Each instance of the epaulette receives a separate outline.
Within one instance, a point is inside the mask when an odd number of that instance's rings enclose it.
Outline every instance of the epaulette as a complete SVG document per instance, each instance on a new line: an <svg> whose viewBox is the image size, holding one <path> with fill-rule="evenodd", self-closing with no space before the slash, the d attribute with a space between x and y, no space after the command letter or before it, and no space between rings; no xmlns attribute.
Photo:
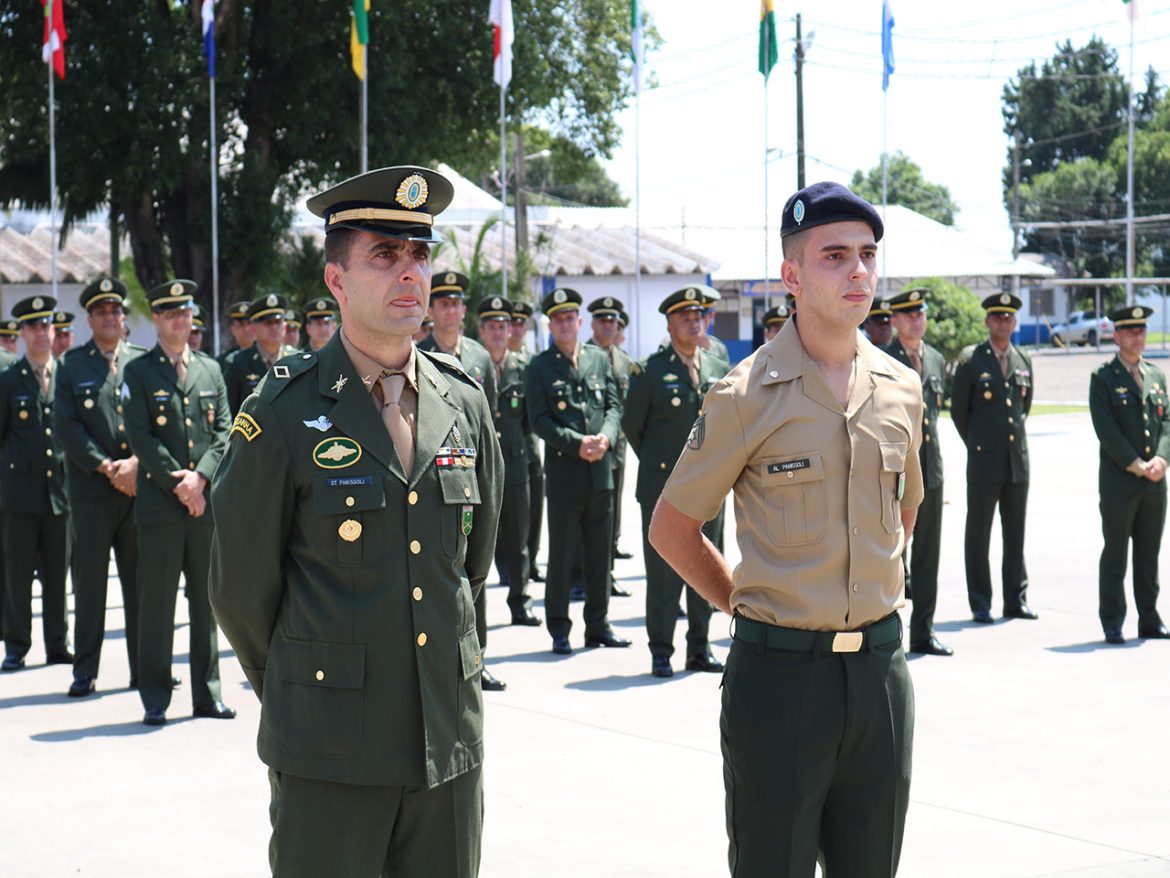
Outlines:
<svg viewBox="0 0 1170 878"><path fill-rule="evenodd" d="M643 366L640 362L636 361L631 361L630 372L632 375L636 375L640 374L643 370Z"/></svg>
<svg viewBox="0 0 1170 878"><path fill-rule="evenodd" d="M298 353L281 358L264 377L254 391L267 401L273 400L298 377L308 372L316 365L317 359L316 353L302 353Z"/></svg>
<svg viewBox="0 0 1170 878"><path fill-rule="evenodd" d="M441 368L455 374L465 381L479 388L479 385L464 369L458 358L453 355L434 351L425 351L416 347L418 353L424 355Z"/></svg>

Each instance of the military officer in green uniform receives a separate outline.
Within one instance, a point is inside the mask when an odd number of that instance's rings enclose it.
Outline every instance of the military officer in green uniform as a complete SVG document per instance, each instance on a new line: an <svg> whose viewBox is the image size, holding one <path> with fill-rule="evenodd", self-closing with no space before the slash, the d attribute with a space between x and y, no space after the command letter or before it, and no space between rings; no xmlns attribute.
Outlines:
<svg viewBox="0 0 1170 878"><path fill-rule="evenodd" d="M64 311L56 311L53 316L53 323L54 333L52 350L55 359L59 359L74 346L74 329L75 313Z"/></svg>
<svg viewBox="0 0 1170 878"><path fill-rule="evenodd" d="M716 304L722 297L720 293L712 287L704 285L698 287L702 294L704 307L702 333L699 339L699 347L730 364L729 353L725 343L710 332L716 317Z"/></svg>
<svg viewBox="0 0 1170 878"><path fill-rule="evenodd" d="M31 644L32 614L32 582L35 570L39 570L42 587L42 625L48 664L72 664L73 656L68 650L65 587L70 552L69 507L65 487L64 457L53 431L52 408L59 367L52 353L54 299L45 295L23 299L12 308L27 353L0 374L0 491L5 499L6 588L3 621L5 656L0 671L16 671L23 667Z"/></svg>
<svg viewBox="0 0 1170 878"><path fill-rule="evenodd" d="M671 344L633 367L621 424L639 460L636 496L642 511L644 561L646 570L646 624L652 661L651 673L657 677L673 677L671 661L680 596L685 588L688 620L686 666L687 670L718 672L724 667L711 655L708 633L712 605L686 584L649 543L647 536L653 512L664 486L700 412L702 401L713 383L729 371L727 362L697 346L702 329L703 302L695 289L688 287L669 295L658 308L666 317ZM723 510L702 529L710 540L722 529Z"/></svg>
<svg viewBox="0 0 1170 878"><path fill-rule="evenodd" d="M508 602L512 625L539 626L542 620L532 610L532 600L527 591L529 560L527 553L530 503L528 494L529 478L528 464L530 428L525 397L525 359L508 348L512 311L510 302L498 296L483 299L477 310L480 337L491 358L498 392L493 418L505 466L502 505L495 552L496 567L508 583Z"/></svg>
<svg viewBox="0 0 1170 878"><path fill-rule="evenodd" d="M123 384L126 366L147 351L124 340L126 286L120 280L103 277L86 286L79 301L85 311L93 337L83 346L66 354L58 366L54 407L54 431L66 457L67 483L73 527L73 587L75 607L75 656L69 697L84 697L95 691L104 636L109 563L112 549L121 586L125 623L125 637L132 682L138 659L138 598L136 584L137 544L133 514L139 460L131 451L125 425Z"/></svg>
<svg viewBox="0 0 1170 878"><path fill-rule="evenodd" d="M573 561L582 545L585 562L585 646L627 647L631 642L614 634L608 620L610 554L612 550L613 473L612 452L620 430L621 406L616 383L606 355L597 348L579 343L581 295L575 290L560 287L546 295L541 308L549 320L554 345L533 358L526 375L526 399L534 432L545 442L545 470L547 483L550 542L545 607L554 653L570 654L569 588Z"/></svg>
<svg viewBox="0 0 1170 878"><path fill-rule="evenodd" d="M890 299L884 298L882 299L875 299L867 316L861 327L872 344L880 348L885 348L890 343L893 333L891 305Z"/></svg>
<svg viewBox="0 0 1170 878"><path fill-rule="evenodd" d="M529 531L527 540L528 580L536 582L545 582L544 577L537 566L536 561L540 546L544 514L544 473L540 444L534 432L528 434L529 451L528 460L529 482ZM533 314L533 306L527 301L511 301L512 315L509 349L518 355L526 367L533 355L526 345L526 340Z"/></svg>
<svg viewBox="0 0 1170 878"><path fill-rule="evenodd" d="M1011 343L1021 299L1009 293L991 295L982 302L990 339L961 353L952 384L952 419L967 448L967 514L965 534L965 562L969 603L975 622L990 625L993 593L989 560L989 545L994 514L998 505L1003 534L1002 579L1005 618L1035 619L1039 616L1026 603L1028 579L1023 554L1028 487L1030 475L1025 423L1033 401L1031 358Z"/></svg>
<svg viewBox="0 0 1170 878"><path fill-rule="evenodd" d="M228 309L229 327L234 343L233 347L215 357L221 368L225 369L233 357L239 352L249 348L255 343L255 328L248 316L248 311L252 303L251 299L234 302Z"/></svg>
<svg viewBox="0 0 1170 878"><path fill-rule="evenodd" d="M208 505L209 483L223 455L230 425L224 380L215 360L186 346L192 318L192 299L198 285L188 280L174 280L146 292L159 340L154 349L126 365L124 413L130 448L139 459L134 515L138 542L139 650L137 674L145 725L164 725L171 698L175 606L180 575L184 577L189 616L191 689L194 717L231 719L236 713L221 701L217 630L208 600L207 582L214 520ZM237 518L249 533L256 522L250 517Z"/></svg>
<svg viewBox="0 0 1170 878"><path fill-rule="evenodd" d="M192 326L191 331L188 337L188 345L193 352L202 352L205 339L206 324L207 318L205 310L198 303L193 303L192 312Z"/></svg>
<svg viewBox="0 0 1170 878"><path fill-rule="evenodd" d="M304 323L304 318L303 313L298 309L294 308L290 308L285 311L286 325L284 341L286 346L299 350L302 346L301 333Z"/></svg>
<svg viewBox="0 0 1170 878"><path fill-rule="evenodd" d="M933 623L937 600L938 574L942 533L943 491L943 469L938 431L938 422L944 399L945 362L942 354L924 341L927 322L927 288L905 289L888 300L897 337L883 350L891 356L917 373L922 381L923 411L922 436L919 454L924 486L923 500L919 507L911 543L903 553L903 563L910 556L906 579L907 598L913 600L910 628L910 653L949 656L954 651L935 636Z"/></svg>
<svg viewBox="0 0 1170 878"><path fill-rule="evenodd" d="M765 342L770 341L778 334L790 317L790 312L787 304L781 303L765 311L762 320L763 333Z"/></svg>
<svg viewBox="0 0 1170 878"><path fill-rule="evenodd" d="M1139 638L1170 638L1156 607L1159 594L1158 558L1166 519L1167 492L1165 475L1170 455L1170 397L1164 371L1142 357L1146 343L1147 321L1153 310L1142 306L1125 306L1110 312L1119 351L1113 360L1100 366L1091 376L1089 402L1093 425L1100 442L1099 490L1104 544L1099 563L1099 615L1107 643L1124 644L1122 628L1127 610L1124 587L1130 542L1133 546L1133 594L1138 613Z"/></svg>
<svg viewBox="0 0 1170 878"><path fill-rule="evenodd" d="M305 331L308 338L308 345L306 350L311 351L319 350L324 346L337 330L337 304L331 297L319 297L308 302L305 307Z"/></svg>
<svg viewBox="0 0 1170 878"><path fill-rule="evenodd" d="M5 368L18 358L19 350L19 322L13 319L0 320L0 369ZM11 355L11 360L4 355Z"/></svg>
<svg viewBox="0 0 1170 878"><path fill-rule="evenodd" d="M235 354L224 368L223 375L227 389L229 405L232 413L238 412L244 399L254 391L260 380L278 359L297 353L297 349L285 343L286 314L289 309L287 298L279 294L267 294L256 299L249 305L248 316L255 330L255 340L251 347Z"/></svg>
<svg viewBox="0 0 1170 878"><path fill-rule="evenodd" d="M481 655L473 602L491 568L504 467L485 394L452 356L421 351L411 343L428 304L433 217L450 202L453 188L443 175L420 167L373 170L309 199L309 209L326 220L326 285L340 307L344 326L320 351L288 358L277 365L238 415L212 495L215 511L248 521L250 526L217 531L211 592L218 617L261 704L259 755L270 768L272 836L269 852L273 873L281 878L365 878L372 875L471 878L478 873L483 815Z"/></svg>

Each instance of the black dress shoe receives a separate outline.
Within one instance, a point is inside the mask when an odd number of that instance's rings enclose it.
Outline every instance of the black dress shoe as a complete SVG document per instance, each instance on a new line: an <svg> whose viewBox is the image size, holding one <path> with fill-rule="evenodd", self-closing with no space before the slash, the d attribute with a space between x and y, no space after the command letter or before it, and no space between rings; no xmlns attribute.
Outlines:
<svg viewBox="0 0 1170 878"><path fill-rule="evenodd" d="M722 672L724 668L723 664L714 658L710 652L692 655L687 658L685 666L686 670L692 671L714 673Z"/></svg>
<svg viewBox="0 0 1170 878"><path fill-rule="evenodd" d="M546 581L545 578L534 565L530 571L529 578L530 581L542 583Z"/></svg>
<svg viewBox="0 0 1170 878"><path fill-rule="evenodd" d="M1021 604L1019 607L1009 611L1005 609L1004 614L1005 618L1032 620L1038 619L1038 614L1025 604Z"/></svg>
<svg viewBox="0 0 1170 878"><path fill-rule="evenodd" d="M495 677L484 667L481 672L481 691L503 691L507 689L507 684Z"/></svg>
<svg viewBox="0 0 1170 878"><path fill-rule="evenodd" d="M631 597L633 593L629 590L620 585L615 582L611 582L610 591L610 595L613 597Z"/></svg>
<svg viewBox="0 0 1170 878"><path fill-rule="evenodd" d="M1165 625L1160 624L1153 627L1139 628L1139 638L1146 639L1166 639L1170 638L1170 632Z"/></svg>
<svg viewBox="0 0 1170 878"><path fill-rule="evenodd" d="M542 625L542 619L530 609L525 609L519 613L513 612L510 624L514 625L534 627Z"/></svg>
<svg viewBox="0 0 1170 878"><path fill-rule="evenodd" d="M949 656L953 655L953 649L941 643L933 634L927 641L912 641L910 644L909 652L913 654L919 654L941 656Z"/></svg>
<svg viewBox="0 0 1170 878"><path fill-rule="evenodd" d="M162 726L166 724L167 720L164 709L160 708L148 708L145 712L143 724L149 726Z"/></svg>
<svg viewBox="0 0 1170 878"><path fill-rule="evenodd" d="M25 666L25 661L23 656L12 654L7 654L0 666L0 671L7 672L17 671Z"/></svg>
<svg viewBox="0 0 1170 878"><path fill-rule="evenodd" d="M72 664L74 660L74 655L67 650L66 651L57 653L49 654L46 660L46 664L51 665Z"/></svg>
<svg viewBox="0 0 1170 878"><path fill-rule="evenodd" d="M669 657L656 655L652 657L652 668L651 672L654 677L661 678L670 678L674 674Z"/></svg>
<svg viewBox="0 0 1170 878"><path fill-rule="evenodd" d="M80 677L75 677L67 692L68 697L77 698L88 696L96 691L95 682L93 677L85 676Z"/></svg>
<svg viewBox="0 0 1170 878"><path fill-rule="evenodd" d="M1110 644L1121 645L1127 643L1120 628L1106 628L1104 631L1104 638L1106 643Z"/></svg>
<svg viewBox="0 0 1170 878"><path fill-rule="evenodd" d="M581 602L586 600L586 592L584 586L580 585L574 585L570 587L569 598L571 602Z"/></svg>
<svg viewBox="0 0 1170 878"><path fill-rule="evenodd" d="M561 655L569 655L573 651L569 641L568 637L553 637L552 651L556 654Z"/></svg>
<svg viewBox="0 0 1170 878"><path fill-rule="evenodd" d="M973 611L973 621L980 624L993 624L994 620L989 611L983 610Z"/></svg>
<svg viewBox="0 0 1170 878"><path fill-rule="evenodd" d="M614 558L622 560L629 560L633 558L632 554L619 549L615 549L614 554Z"/></svg>
<svg viewBox="0 0 1170 878"><path fill-rule="evenodd" d="M227 706L221 701L216 701L209 704L196 705L193 710L193 716L197 718L234 719L237 714L235 710Z"/></svg>
<svg viewBox="0 0 1170 878"><path fill-rule="evenodd" d="M631 641L618 636L612 631L605 631L601 635L593 636L587 636L585 642L587 648L605 647L612 648L623 648L631 646Z"/></svg>

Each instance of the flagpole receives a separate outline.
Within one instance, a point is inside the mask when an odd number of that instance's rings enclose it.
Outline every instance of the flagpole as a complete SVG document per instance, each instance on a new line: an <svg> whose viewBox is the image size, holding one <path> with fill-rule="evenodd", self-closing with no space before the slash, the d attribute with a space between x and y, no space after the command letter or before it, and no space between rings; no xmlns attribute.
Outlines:
<svg viewBox="0 0 1170 878"><path fill-rule="evenodd" d="M765 310L772 306L771 298L769 256L768 172L769 159L768 134L768 78L765 74L764 81L764 110L763 114L764 132L764 161L763 176L764 208L763 212L764 224L764 284Z"/></svg>
<svg viewBox="0 0 1170 878"><path fill-rule="evenodd" d="M54 51L52 39L56 32L53 26L53 0L48 0L46 11L49 27L48 54L47 65L49 92L50 152L50 184L51 190L50 209L51 286L53 298L58 298L56 217L57 203L57 189L55 135L55 89L53 59Z"/></svg>
<svg viewBox="0 0 1170 878"><path fill-rule="evenodd" d="M1133 280L1135 255L1134 212L1134 97L1133 74L1134 38L1134 10L1131 5L1129 11L1129 63L1128 108L1127 173L1126 247L1126 305L1132 305L1134 300Z"/></svg>
<svg viewBox="0 0 1170 878"><path fill-rule="evenodd" d="M882 221L884 226L886 220L886 212L888 197L888 90L883 90L883 134L882 157ZM888 297L887 253L889 247L882 247L882 298Z"/></svg>
<svg viewBox="0 0 1170 878"><path fill-rule="evenodd" d="M361 82L360 114L360 172L364 174L368 171L368 86L369 70L368 59L369 49L368 44L363 47L362 57L363 75Z"/></svg>
<svg viewBox="0 0 1170 878"><path fill-rule="evenodd" d="M642 268L640 256L640 99L641 85L639 81L635 98L635 300L640 311L641 301L641 278ZM636 75L640 77L641 73L639 70Z"/></svg>
<svg viewBox="0 0 1170 878"><path fill-rule="evenodd" d="M218 153L216 123L216 78L212 74L209 78L209 88L210 104L209 108L211 212L212 260L212 320L214 329L213 350L219 353L221 332L220 323L219 270L218 222Z"/></svg>
<svg viewBox="0 0 1170 878"><path fill-rule="evenodd" d="M501 195L502 206L501 213L501 262L502 294L503 298L508 299L506 250L507 206L507 175L506 152L506 84L502 83L500 87L500 161Z"/></svg>

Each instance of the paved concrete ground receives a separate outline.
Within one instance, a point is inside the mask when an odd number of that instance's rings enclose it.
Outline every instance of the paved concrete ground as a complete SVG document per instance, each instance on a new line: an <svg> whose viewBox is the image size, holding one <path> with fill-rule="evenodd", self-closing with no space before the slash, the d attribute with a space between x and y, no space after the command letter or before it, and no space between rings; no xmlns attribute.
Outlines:
<svg viewBox="0 0 1170 878"><path fill-rule="evenodd" d="M913 659L917 720L913 790L901 875L905 878L1120 878L1170 875L1170 643L1132 641L1123 648L1101 644L1095 602L1099 528L1096 503L1096 448L1087 414L1037 416L1029 425L1034 468L1026 555L1039 622L1001 622L987 628L968 623L962 564L964 455L952 429L943 429L949 486L938 628L956 657ZM641 618L644 584L637 559L618 563L618 574L636 596L612 601L613 623L636 644L626 651L579 651L567 658L553 657L543 629L493 628L488 663L510 688L487 697L487 810L482 874L488 878L635 876L706 878L727 874L718 732L718 676L681 673L669 682L651 679ZM78 702L64 698L70 669L38 666L0 678L0 875L10 878L77 876L260 876L266 873L267 784L253 748L259 708L230 652L222 659L225 699L242 713L236 721L189 720L189 683L176 692L167 728L143 728L138 697L128 690L119 609L113 609L98 696ZM627 479L625 548L640 552L632 467ZM506 620L503 589L488 592L492 622ZM177 633L178 674L186 679L186 630ZM713 624L719 656L727 652L726 619ZM44 660L39 641L29 659Z"/></svg>
<svg viewBox="0 0 1170 878"><path fill-rule="evenodd" d="M1030 352L1032 358L1036 399L1040 403L1057 404L1088 405L1090 374L1101 364L1112 359L1116 355L1117 347L1110 343L1102 345L1100 352L1091 347L1058 349L1049 347L1037 349ZM1160 343L1150 345L1145 354L1165 371L1170 367L1166 362L1167 352Z"/></svg>

